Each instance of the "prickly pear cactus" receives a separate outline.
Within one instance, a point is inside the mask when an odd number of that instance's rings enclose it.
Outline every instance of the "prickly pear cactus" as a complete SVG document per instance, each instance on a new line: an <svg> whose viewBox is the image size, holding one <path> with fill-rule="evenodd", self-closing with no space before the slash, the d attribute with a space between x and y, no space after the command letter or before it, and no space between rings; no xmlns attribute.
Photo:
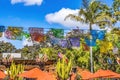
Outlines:
<svg viewBox="0 0 120 80"><path fill-rule="evenodd" d="M58 60L56 67L56 69L58 76L61 80L67 80L69 78L69 74L71 70L72 66L72 60L71 59L67 62L66 63L66 58L64 56L63 58Z"/></svg>

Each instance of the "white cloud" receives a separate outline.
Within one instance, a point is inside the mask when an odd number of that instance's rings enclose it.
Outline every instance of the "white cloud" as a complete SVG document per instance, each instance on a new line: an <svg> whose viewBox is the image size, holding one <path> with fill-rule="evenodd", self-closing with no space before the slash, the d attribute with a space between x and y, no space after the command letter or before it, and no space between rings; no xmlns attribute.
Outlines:
<svg viewBox="0 0 120 80"><path fill-rule="evenodd" d="M79 11L79 9L74 10L67 8L63 8L57 12L53 13L47 14L45 17L48 23L49 21L50 24L55 23L57 23L62 25L66 27L69 27L76 28L76 26L79 26L81 30L82 29L88 29L89 28L88 24L84 24L76 21L74 20L70 20L69 18L65 20L64 20L67 15L72 14L76 14L77 15ZM94 26L93 27L94 29L98 29L98 27Z"/></svg>
<svg viewBox="0 0 120 80"><path fill-rule="evenodd" d="M13 4L20 3L25 3L23 4L27 6L32 5L41 5L43 1L44 0L11 0L12 5Z"/></svg>

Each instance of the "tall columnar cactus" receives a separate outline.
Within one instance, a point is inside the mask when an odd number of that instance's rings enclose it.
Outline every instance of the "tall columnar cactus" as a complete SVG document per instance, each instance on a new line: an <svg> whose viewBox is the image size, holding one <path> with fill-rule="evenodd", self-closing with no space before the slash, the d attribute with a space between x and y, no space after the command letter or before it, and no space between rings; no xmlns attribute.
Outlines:
<svg viewBox="0 0 120 80"><path fill-rule="evenodd" d="M56 67L56 70L58 75L61 80L66 80L70 77L69 76L72 66L72 60L71 59L67 62L66 63L66 58L64 56L63 58L58 60Z"/></svg>
<svg viewBox="0 0 120 80"><path fill-rule="evenodd" d="M18 76L17 78L18 74L22 73L24 70L24 68L22 64L14 65L16 64L12 62L11 66L9 66L11 67L7 69L7 73L10 77L10 79L17 80L22 80L22 78L18 78Z"/></svg>

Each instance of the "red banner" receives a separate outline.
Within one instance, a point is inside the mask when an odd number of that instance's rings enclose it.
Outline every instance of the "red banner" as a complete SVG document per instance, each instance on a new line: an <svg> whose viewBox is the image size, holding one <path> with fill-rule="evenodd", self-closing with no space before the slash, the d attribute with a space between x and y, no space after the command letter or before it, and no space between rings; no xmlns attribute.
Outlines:
<svg viewBox="0 0 120 80"><path fill-rule="evenodd" d="M44 40L44 29L42 28L36 28L30 27L29 30L32 40L38 42L43 42Z"/></svg>

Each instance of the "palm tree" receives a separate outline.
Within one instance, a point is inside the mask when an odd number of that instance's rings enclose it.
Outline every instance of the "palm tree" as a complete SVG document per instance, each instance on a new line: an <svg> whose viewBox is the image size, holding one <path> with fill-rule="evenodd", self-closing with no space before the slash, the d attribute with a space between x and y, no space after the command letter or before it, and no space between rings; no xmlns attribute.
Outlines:
<svg viewBox="0 0 120 80"><path fill-rule="evenodd" d="M89 0L82 0L83 2L83 9L82 7L79 11L79 14L78 15L70 14L67 16L66 16L65 20L68 18L81 22L89 25L89 29L91 32L92 28L92 27L95 23L95 25L99 25L99 27L103 27L102 28L107 25L112 26L112 23L116 21L113 17L112 19L112 16L110 10L108 6L104 4L99 1L94 1L96 0L89 2ZM90 58L91 68L91 72L93 72L93 68L92 53L92 47L90 47ZM90 39L92 39L92 36L90 36Z"/></svg>
<svg viewBox="0 0 120 80"><path fill-rule="evenodd" d="M116 19L120 21L120 0L114 0L112 7L113 9L114 15L116 18Z"/></svg>

